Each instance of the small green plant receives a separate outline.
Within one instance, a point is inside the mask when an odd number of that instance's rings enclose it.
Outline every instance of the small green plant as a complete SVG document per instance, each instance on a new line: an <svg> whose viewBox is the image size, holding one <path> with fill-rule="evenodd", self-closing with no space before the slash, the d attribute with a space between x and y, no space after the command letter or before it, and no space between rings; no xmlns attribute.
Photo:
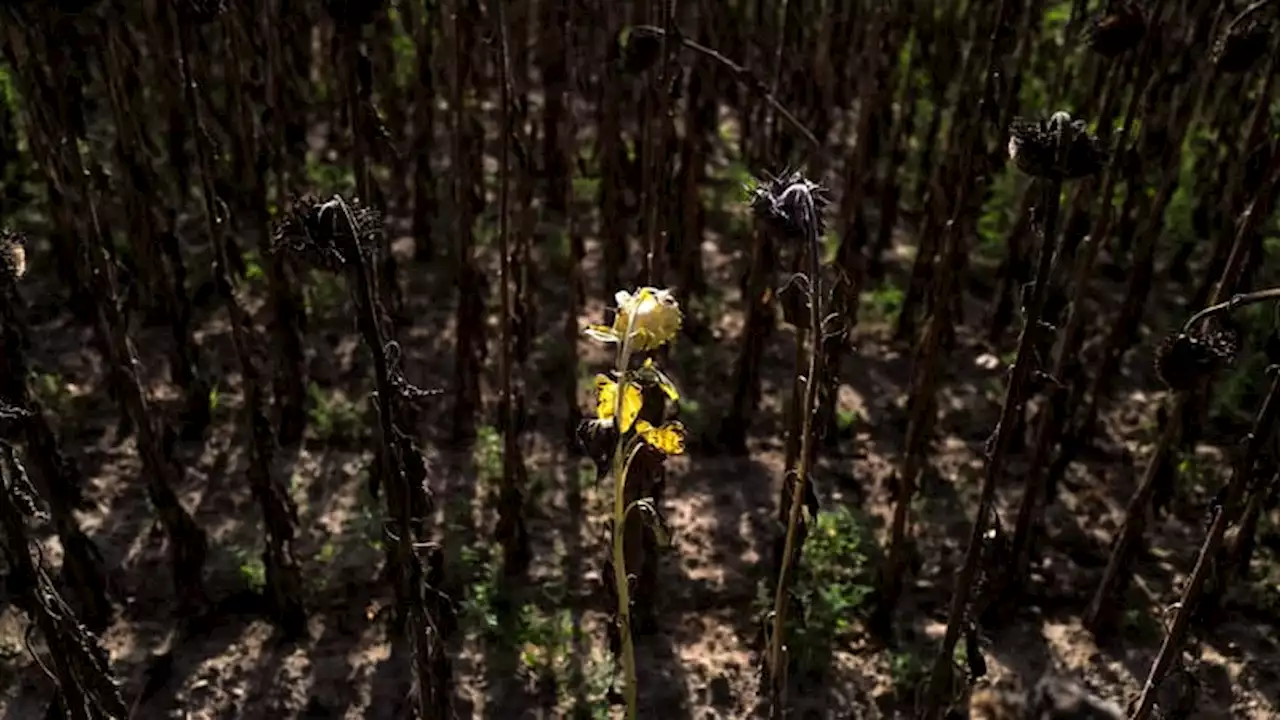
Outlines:
<svg viewBox="0 0 1280 720"><path fill-rule="evenodd" d="M503 440L500 432L493 426L485 425L477 428L475 441L472 452L472 458L477 474L477 480L481 487L496 487L496 483L502 478L503 458Z"/></svg>
<svg viewBox="0 0 1280 720"><path fill-rule="evenodd" d="M241 578L249 589L256 593L263 593L266 587L266 569L261 557L247 550L238 548L234 551L238 562L238 571Z"/></svg>
<svg viewBox="0 0 1280 720"><path fill-rule="evenodd" d="M266 276L262 263L261 254L256 250L251 249L243 253L243 259L245 266L245 277L247 281L255 282L264 280Z"/></svg>
<svg viewBox="0 0 1280 720"><path fill-rule="evenodd" d="M812 530L803 547L800 569L792 590L799 616L789 619L787 633L795 669L801 673L820 676L826 668L833 650L848 638L857 621L866 614L866 602L873 589L873 579L865 552L868 537L864 522L845 506L820 512L812 523ZM765 613L773 606L768 583L761 582L756 608Z"/></svg>
<svg viewBox="0 0 1280 720"><path fill-rule="evenodd" d="M566 608L550 614L541 611L536 605L527 604L520 609L518 637L520 648L520 655L523 666L537 677L545 676L560 677L567 671L573 628L571 612Z"/></svg>
<svg viewBox="0 0 1280 720"><path fill-rule="evenodd" d="M55 372L47 373L33 373L29 387L42 406L54 414L60 416L65 416L69 410L72 398L72 394L65 379L59 374Z"/></svg>
<svg viewBox="0 0 1280 720"><path fill-rule="evenodd" d="M903 289L895 285L885 284L873 290L861 294L861 303L863 319L872 323L890 325L895 324L901 311L905 296Z"/></svg>
<svg viewBox="0 0 1280 720"><path fill-rule="evenodd" d="M336 442L356 440L363 436L365 423L363 403L354 402L343 394L335 391L322 389L317 383L313 382L307 387L311 405L309 412L310 427L322 442Z"/></svg>
<svg viewBox="0 0 1280 720"><path fill-rule="evenodd" d="M909 651L900 651L889 654L889 671L895 690L901 695L912 695L920 685L925 678L926 668L923 662L913 653Z"/></svg>
<svg viewBox="0 0 1280 720"><path fill-rule="evenodd" d="M465 596L460 603L461 617L464 628L477 632L484 638L489 640L503 637L501 618L497 608L500 590L498 582L500 574L499 563L487 557L485 553L473 547L464 547L460 554L460 558L470 578Z"/></svg>

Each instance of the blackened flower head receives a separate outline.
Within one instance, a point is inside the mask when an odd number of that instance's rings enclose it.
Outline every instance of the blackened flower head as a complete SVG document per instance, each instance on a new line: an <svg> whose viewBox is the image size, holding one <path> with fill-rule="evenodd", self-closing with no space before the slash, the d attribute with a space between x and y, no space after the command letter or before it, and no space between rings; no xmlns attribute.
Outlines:
<svg viewBox="0 0 1280 720"><path fill-rule="evenodd" d="M1141 12L1134 4L1125 2L1096 20L1090 29L1088 39L1089 48L1106 57L1115 57L1136 46L1143 36L1146 29L1145 20Z"/></svg>
<svg viewBox="0 0 1280 720"><path fill-rule="evenodd" d="M621 48L621 56L623 69L629 74L638 74L650 68L658 61L661 51L661 36L648 27L636 27L628 30Z"/></svg>
<svg viewBox="0 0 1280 720"><path fill-rule="evenodd" d="M821 236L825 228L823 212L829 202L825 189L806 178L800 172L790 173L784 172L778 177L762 181L750 190L750 205L757 217L789 239L807 239L811 233Z"/></svg>
<svg viewBox="0 0 1280 720"><path fill-rule="evenodd" d="M1059 110L1046 120L1035 122L1016 117L1010 126L1009 155L1021 170L1033 176L1054 180L1073 179L1097 174L1108 155L1095 136L1089 135L1085 121L1072 119L1068 113Z"/></svg>
<svg viewBox="0 0 1280 720"><path fill-rule="evenodd" d="M273 246L277 251L283 247L318 268L335 272L350 266L360 256L371 257L377 249L379 236L382 230L382 217L378 211L365 207L357 200L347 201L336 194L331 200L321 202L310 196L293 202L293 208L273 230Z"/></svg>
<svg viewBox="0 0 1280 720"><path fill-rule="evenodd" d="M23 236L15 232L5 229L0 229L0 278L11 283L23 277L27 268L25 244Z"/></svg>
<svg viewBox="0 0 1280 720"><path fill-rule="evenodd" d="M1276 31L1274 24L1258 12L1254 12L1247 17L1238 18L1229 25L1227 30L1216 41L1212 50L1212 58L1217 69L1227 73L1241 73L1250 69L1257 60L1265 54Z"/></svg>
<svg viewBox="0 0 1280 720"><path fill-rule="evenodd" d="M1199 381L1234 363L1239 345L1237 333L1215 329L1199 332L1180 331L1165 338L1158 349L1156 357L1156 370L1163 382L1172 390L1183 391L1194 388Z"/></svg>

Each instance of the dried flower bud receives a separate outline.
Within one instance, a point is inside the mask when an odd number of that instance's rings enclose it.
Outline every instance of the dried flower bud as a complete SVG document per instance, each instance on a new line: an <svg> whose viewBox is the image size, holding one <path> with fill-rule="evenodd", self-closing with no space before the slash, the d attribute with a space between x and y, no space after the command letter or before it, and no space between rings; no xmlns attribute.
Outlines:
<svg viewBox="0 0 1280 720"><path fill-rule="evenodd" d="M1163 382L1172 390L1183 391L1193 388L1197 382L1234 362L1238 348L1238 338L1233 332L1210 330L1199 333L1178 332L1165 338L1158 349L1156 357L1156 369Z"/></svg>
<svg viewBox="0 0 1280 720"><path fill-rule="evenodd" d="M824 231L825 224L822 212L829 202L825 189L806 178L799 172L791 173L784 172L778 177L761 182L751 190L750 205L756 216L789 239L806 239L810 230L820 236Z"/></svg>
<svg viewBox="0 0 1280 720"><path fill-rule="evenodd" d="M1101 17L1094 23L1089 32L1088 43L1091 49L1106 57L1115 57L1136 46L1143 36L1146 29L1145 19L1139 9L1131 3L1124 3Z"/></svg>
<svg viewBox="0 0 1280 720"><path fill-rule="evenodd" d="M7 281L16 281L24 276L27 268L24 236L6 229L0 229L0 279Z"/></svg>
<svg viewBox="0 0 1280 720"><path fill-rule="evenodd" d="M1218 70L1228 73L1241 73L1250 69L1257 60L1265 54L1275 32L1270 22L1255 12L1248 17L1232 22L1225 33L1215 42L1212 52L1213 61Z"/></svg>
<svg viewBox="0 0 1280 720"><path fill-rule="evenodd" d="M1016 117L1010 126L1009 155L1021 170L1033 176L1055 180L1073 179L1096 174L1108 157L1097 138L1088 133L1086 124L1081 120L1073 120L1067 112L1058 111L1045 121L1030 121Z"/></svg>
<svg viewBox="0 0 1280 720"><path fill-rule="evenodd" d="M382 217L377 211L362 206L359 200L346 201L336 194L332 200L321 202L311 196L295 201L292 209L273 230L273 245L274 249L286 248L316 267L335 272L349 265L359 252L369 258L376 251L382 227Z"/></svg>

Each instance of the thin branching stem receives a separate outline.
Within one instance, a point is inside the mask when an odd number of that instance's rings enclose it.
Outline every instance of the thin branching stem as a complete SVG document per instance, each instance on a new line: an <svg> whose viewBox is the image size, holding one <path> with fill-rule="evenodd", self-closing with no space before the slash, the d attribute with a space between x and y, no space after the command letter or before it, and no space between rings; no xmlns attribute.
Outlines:
<svg viewBox="0 0 1280 720"><path fill-rule="evenodd" d="M794 485L791 493L786 532L775 592L771 632L768 639L768 668L773 686L773 700L776 711L785 703L785 688L782 684L786 675L785 624L790 598L789 588L795 557L798 553L797 540L805 496L805 488L811 469L810 463L813 458L813 422L819 378L822 343L822 293L820 273L820 238L812 199L807 193L801 201L808 204L805 225L808 280L805 284L809 303L810 334L807 375L804 379L804 392L800 410L800 454L796 465Z"/></svg>

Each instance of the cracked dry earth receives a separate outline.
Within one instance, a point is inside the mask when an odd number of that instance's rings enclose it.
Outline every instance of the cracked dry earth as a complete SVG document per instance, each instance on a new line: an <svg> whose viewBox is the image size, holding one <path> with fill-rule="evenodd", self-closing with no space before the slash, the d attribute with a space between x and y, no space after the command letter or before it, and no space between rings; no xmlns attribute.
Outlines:
<svg viewBox="0 0 1280 720"><path fill-rule="evenodd" d="M98 356L82 352L89 337L51 307L36 307L34 359L43 372L58 372L66 390L55 414L65 445L87 475L93 506L80 517L110 566L121 612L102 639L136 718L401 718L408 714L405 648L389 642L390 596L379 574L376 507L364 487L371 454L359 436L340 444L309 437L277 459L279 477L288 481L303 517L299 553L309 582L310 638L282 645L245 590L244 565L261 540L234 418L240 401L224 315L206 310L200 338L213 377L224 377L214 429L204 443L181 446L182 499L211 537L209 589L220 600L217 624L190 638L175 637L162 534L148 511L133 442L115 437L116 409L102 392ZM782 411L794 355L794 334L783 327L768 342L762 397L746 457L719 456L697 441L728 403L732 363L742 337L742 301L734 278L746 263L740 253L721 252L714 237L705 246L712 287L727 288L714 305L708 343L678 343L668 369L690 399L682 418L695 434L688 456L671 461L663 505L675 542L661 562L656 631L638 639L642 718L746 718L759 713L757 596L777 537L776 506L783 469ZM530 418L524 442L529 466L528 517L535 559L527 581L503 593L507 609L553 620L555 641L525 639L523 647L502 631L484 632L485 611L477 596L493 523L492 474L480 452L452 450L442 441L449 398L424 413L423 428L453 580L448 590L460 603L464 625L453 644L458 717L528 718L620 716L607 702L611 669L605 641L609 611L600 576L610 481L596 482L590 463L566 450L558 382L565 364L554 306L538 318L542 334L525 375ZM1048 667L1067 672L1121 705L1138 689L1161 638L1157 619L1190 568L1223 463L1215 447L1201 447L1208 473L1181 493L1171 514L1151 528L1152 547L1139 566L1122 637L1101 645L1082 629L1079 618L1105 563L1107 548L1155 436L1150 418L1162 392L1148 371L1150 356L1140 349L1126 368L1126 389L1107 412L1107 442L1073 471L1049 517L1050 538L1036 595L1006 627L984 637L990 684L1031 683ZM1010 347L990 348L962 328L949 359L930 474L914 512L920 564L900 608L894 646L877 646L859 624L837 644L825 679L803 679L791 696L795 718L909 718L915 689L900 669L927 665L943 628L950 585L977 498L983 444L995 423L1003 377L996 359ZM909 350L892 342L884 322L863 322L842 374L841 409L858 413L854 433L824 452L815 478L824 504L858 507L881 538L891 510L888 487L902 447ZM1226 619L1198 648L1204 695L1199 718L1280 718L1280 655L1276 630L1279 574L1274 539L1255 558L1254 583L1234 596ZM451 378L448 285L419 274L408 287L415 321L401 332L411 381L446 388ZM337 309L313 319L307 336L311 377L318 385L357 399L367 394L367 372L348 320ZM22 646L25 624L12 607L0 611L0 718L40 718L51 687ZM160 412L177 399L163 379L163 332L144 328L139 342ZM590 408L589 378L609 363L602 350L580 344L581 408ZM1015 465L998 504L1003 514L1016 507L1020 468ZM580 321L599 320L605 307L595 299ZM57 540L46 539L46 558L58 563ZM540 299L554 296L548 272Z"/></svg>

